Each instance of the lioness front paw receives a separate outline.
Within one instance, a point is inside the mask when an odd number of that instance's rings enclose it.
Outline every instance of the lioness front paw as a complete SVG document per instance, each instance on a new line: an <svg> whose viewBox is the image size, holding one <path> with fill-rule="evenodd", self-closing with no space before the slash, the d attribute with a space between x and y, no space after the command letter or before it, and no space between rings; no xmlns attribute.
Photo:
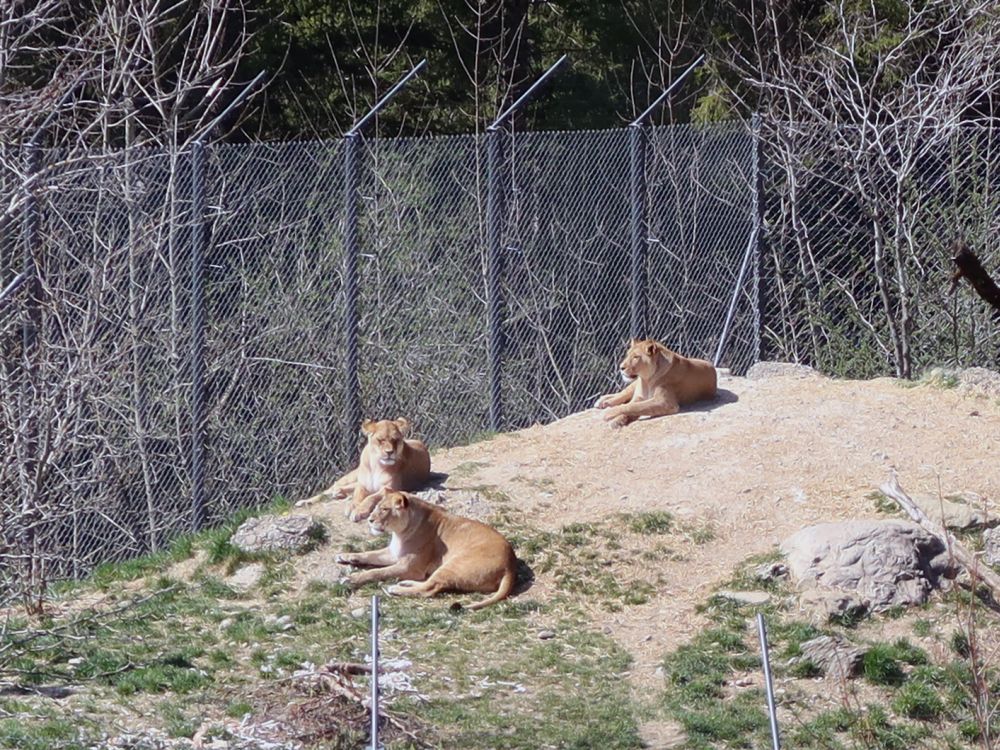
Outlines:
<svg viewBox="0 0 1000 750"><path fill-rule="evenodd" d="M623 415L618 416L608 420L611 428L617 430L622 428L628 425L631 420L627 416Z"/></svg>
<svg viewBox="0 0 1000 750"><path fill-rule="evenodd" d="M599 397L594 403L593 407L597 409L602 409L606 408L611 405L610 402L613 397L610 393Z"/></svg>
<svg viewBox="0 0 1000 750"><path fill-rule="evenodd" d="M335 562L344 565L351 565L354 557L353 553L340 553L335 556Z"/></svg>

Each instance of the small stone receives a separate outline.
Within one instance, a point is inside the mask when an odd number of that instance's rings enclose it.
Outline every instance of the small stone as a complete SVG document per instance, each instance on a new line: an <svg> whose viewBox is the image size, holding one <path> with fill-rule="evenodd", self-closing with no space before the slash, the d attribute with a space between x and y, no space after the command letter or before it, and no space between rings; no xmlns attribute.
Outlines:
<svg viewBox="0 0 1000 750"><path fill-rule="evenodd" d="M361 619L365 617L368 611L364 608L356 608L351 611L351 616L356 619Z"/></svg>
<svg viewBox="0 0 1000 750"><path fill-rule="evenodd" d="M538 634L538 638L542 640L546 640L555 638L556 634L553 630L541 630Z"/></svg>
<svg viewBox="0 0 1000 750"><path fill-rule="evenodd" d="M753 606L760 606L766 604L772 599L770 593L759 591L738 591L720 590L716 592L717 596L742 604Z"/></svg>

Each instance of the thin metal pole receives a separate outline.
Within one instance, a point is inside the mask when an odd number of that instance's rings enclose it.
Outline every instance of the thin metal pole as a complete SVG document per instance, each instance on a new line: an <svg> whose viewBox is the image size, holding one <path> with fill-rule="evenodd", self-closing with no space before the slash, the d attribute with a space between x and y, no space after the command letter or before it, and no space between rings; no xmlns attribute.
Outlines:
<svg viewBox="0 0 1000 750"><path fill-rule="evenodd" d="M344 454L351 463L357 456L357 434L362 418L359 366L360 356L359 333L360 325L359 286L358 266L360 255L360 189L361 131L382 108L416 75L426 66L426 60L422 60L408 74L401 79L351 128L344 135L344 254L345 374L345 423Z"/></svg>
<svg viewBox="0 0 1000 750"><path fill-rule="evenodd" d="M644 121L687 77L691 73L705 61L706 55L702 54L676 79L671 83L669 87L660 94L631 124L636 126L641 125Z"/></svg>
<svg viewBox="0 0 1000 750"><path fill-rule="evenodd" d="M345 455L352 462L357 450L357 433L362 419L361 408L359 367L359 332L360 320L358 278L358 265L360 253L359 226L359 179L360 137L357 133L345 137L345 184L344 207L345 212L344 239L345 262L344 270L345 346Z"/></svg>
<svg viewBox="0 0 1000 750"><path fill-rule="evenodd" d="M648 233L646 209L646 158L647 136L645 129L640 125L633 124L629 129L630 163L630 246L631 314L630 333L633 338L641 339L647 335L647 250Z"/></svg>
<svg viewBox="0 0 1000 750"><path fill-rule="evenodd" d="M751 119L751 134L753 139L752 166L754 178L754 190L752 198L753 223L755 231L753 291L754 289L754 362L762 360L763 316L763 298L762 287L764 244L764 217L765 205L762 148L762 143L760 134L761 124L761 114L754 112Z"/></svg>
<svg viewBox="0 0 1000 750"><path fill-rule="evenodd" d="M721 360L722 354L728 339L730 328L739 296L750 260L753 255L753 251L756 246L757 227L753 227L746 247L728 308L726 316L713 361L713 365L718 367Z"/></svg>
<svg viewBox="0 0 1000 750"><path fill-rule="evenodd" d="M33 138L26 146L26 200L23 219L22 271L27 286L25 306L27 314L22 325L22 346L27 375L21 393L22 412L25 416L23 474L25 478L21 506L23 528L21 538L27 584L23 593L32 611L41 599L41 576L36 548L35 526L38 498L38 423L35 405L39 379L39 334L42 328L42 288L39 264L41 252L40 228L41 218L34 183L40 171L40 148Z"/></svg>
<svg viewBox="0 0 1000 750"><path fill-rule="evenodd" d="M499 115L489 127L490 130L498 128L507 118L517 111L534 96L544 83L568 60L568 56L564 54L537 79L518 99Z"/></svg>
<svg viewBox="0 0 1000 750"><path fill-rule="evenodd" d="M358 121L344 134L347 138L355 135L361 131L364 127L385 105L389 103L404 86L426 66L426 59L423 59L401 79Z"/></svg>
<svg viewBox="0 0 1000 750"><path fill-rule="evenodd" d="M504 300L502 287L504 260L502 247L504 202L502 174L505 166L504 161L501 125L537 93L543 85L569 58L564 54L510 106L500 114L487 129L485 137L487 156L487 309L488 337L488 371L490 394L489 412L490 428L496 432L503 428L502 386L504 337L503 330Z"/></svg>
<svg viewBox="0 0 1000 750"><path fill-rule="evenodd" d="M370 713L371 719L370 731L371 743L371 750L379 750L379 686L378 682L379 672L379 595L373 595L371 602L371 709Z"/></svg>
<svg viewBox="0 0 1000 750"><path fill-rule="evenodd" d="M28 277L26 273L22 270L0 293L0 310L3 310L20 288L26 281Z"/></svg>
<svg viewBox="0 0 1000 750"><path fill-rule="evenodd" d="M198 135L196 140L200 141L207 137L218 124L230 113L244 101L263 80L266 75L266 71L262 70L258 74L229 104L226 108L215 117L209 124L204 127Z"/></svg>
<svg viewBox="0 0 1000 750"><path fill-rule="evenodd" d="M765 679L765 684L770 723L773 750L780 750L780 743L776 711L769 660L769 654L765 622L762 613L757 612L757 621L761 650L762 662Z"/></svg>
<svg viewBox="0 0 1000 750"><path fill-rule="evenodd" d="M192 143L191 158L191 214L190 219L192 228L190 309L191 315L191 449L192 525L194 530L202 529L206 521L205 454L206 427L205 380L205 338L206 318L204 304L204 260L208 239L205 191L205 162L204 145L200 140Z"/></svg>
<svg viewBox="0 0 1000 750"><path fill-rule="evenodd" d="M502 235L503 193L501 172L503 168L503 145L501 140L503 133L499 129L489 128L486 134L487 160L487 269L488 367L490 396L489 407L490 429L500 431L503 425L502 382L503 332L503 321L504 305L502 284L504 259L501 247Z"/></svg>

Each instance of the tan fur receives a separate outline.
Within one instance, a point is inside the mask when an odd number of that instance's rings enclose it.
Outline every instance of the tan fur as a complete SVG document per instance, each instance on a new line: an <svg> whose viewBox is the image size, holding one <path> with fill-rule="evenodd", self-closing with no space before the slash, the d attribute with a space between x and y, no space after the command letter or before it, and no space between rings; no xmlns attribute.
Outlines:
<svg viewBox="0 0 1000 750"><path fill-rule="evenodd" d="M493 528L478 521L449 514L442 509L403 492L386 491L368 518L372 534L392 533L389 547L370 552L339 554L336 559L338 563L375 568L350 576L352 586L399 578L399 582L386 590L393 595L429 597L445 591L491 593L489 597L470 605L467 609L480 609L508 597L516 581L516 558L510 543Z"/></svg>
<svg viewBox="0 0 1000 750"><path fill-rule="evenodd" d="M394 420L365 420L361 429L367 436L367 442L361 453L358 467L336 481L332 486L302 504L307 504L329 497L335 499L351 496L351 501L347 510L348 517L357 522L366 518L380 498L383 490L418 490L427 484L430 473L430 458L428 449L422 441L414 439L404 439L411 426L406 419L401 418Z"/></svg>
<svg viewBox="0 0 1000 750"><path fill-rule="evenodd" d="M662 344L651 339L633 340L620 366L623 376L631 381L621 392L601 396L594 405L599 409L606 409L602 417L617 429L643 416L663 416L677 413L682 406L701 400L711 400L717 394L717 374L713 365L705 360L684 357L672 351Z"/></svg>

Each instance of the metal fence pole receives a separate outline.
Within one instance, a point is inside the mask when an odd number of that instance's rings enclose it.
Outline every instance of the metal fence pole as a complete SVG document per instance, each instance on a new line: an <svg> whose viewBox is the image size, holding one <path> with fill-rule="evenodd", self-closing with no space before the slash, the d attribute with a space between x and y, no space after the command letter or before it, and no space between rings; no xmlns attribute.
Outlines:
<svg viewBox="0 0 1000 750"><path fill-rule="evenodd" d="M345 177L344 212L344 253L345 360L345 454L350 460L356 456L357 432L362 419L361 408L359 368L359 333L360 321L358 279L358 262L360 253L359 226L359 184L360 134L350 132L345 139L344 162Z"/></svg>
<svg viewBox="0 0 1000 750"><path fill-rule="evenodd" d="M503 330L504 303L502 285L504 261L502 248L504 203L502 173L505 167L501 137L503 124L516 113L539 92L552 75L568 61L568 56L564 54L537 79L518 99L499 115L487 129L486 136L487 158L487 286L488 354L488 371L490 394L489 412L491 430L498 431L503 428L502 382L504 337Z"/></svg>
<svg viewBox="0 0 1000 750"><path fill-rule="evenodd" d="M490 126L486 133L487 161L487 299L488 345L489 410L490 428L495 431L501 431L503 423L502 383L503 331L503 256L501 248L502 234L503 190L501 173L503 161L502 130Z"/></svg>
<svg viewBox="0 0 1000 750"><path fill-rule="evenodd" d="M379 674L379 595L373 595L371 601L371 675L370 746L371 750L379 750L379 684L378 680Z"/></svg>
<svg viewBox="0 0 1000 750"><path fill-rule="evenodd" d="M22 328L23 357L26 365L21 397L21 409L25 417L23 474L26 484L23 490L21 508L23 529L21 536L22 552L25 557L26 588L24 594L29 606L34 609L33 597L41 598L41 572L38 568L39 562L36 552L35 519L37 508L37 458L38 424L35 406L39 384L40 350L38 339L42 326L42 288L39 264L41 251L40 230L41 218L34 183L40 171L40 148L33 138L26 146L25 161L26 198L22 227L23 235L22 258L26 292L25 304L27 313Z"/></svg>
<svg viewBox="0 0 1000 750"><path fill-rule="evenodd" d="M206 213L204 144L199 140L192 144L190 163L191 167L191 275L190 314L191 336L191 471L192 526L195 531L201 529L206 521L205 454L206 440L205 362L206 317L204 303L204 258L208 241L208 227Z"/></svg>
<svg viewBox="0 0 1000 750"><path fill-rule="evenodd" d="M345 358L345 432L344 443L345 455L350 462L357 456L357 434L362 418L361 392L359 371L360 361L360 317L358 265L360 254L360 170L362 129L426 66L426 60L422 60L402 78L359 120L344 135L344 254Z"/></svg>
<svg viewBox="0 0 1000 750"><path fill-rule="evenodd" d="M764 252L764 217L765 205L762 151L762 142L760 132L761 119L760 114L755 112L751 118L751 134L753 139L752 162L754 185L752 209L753 235L755 239L754 254L753 291L754 362L761 361L763 355L762 348L762 337L764 321L762 284Z"/></svg>
<svg viewBox="0 0 1000 750"><path fill-rule="evenodd" d="M768 645L766 629L763 614L757 612L757 621L761 651L762 664L765 678L765 684L767 703L769 715L773 750L780 750L780 742L771 673L770 670Z"/></svg>
<svg viewBox="0 0 1000 750"><path fill-rule="evenodd" d="M631 304L630 333L633 338L641 339L648 335L647 322L648 295L647 290L647 249L648 233L646 209L646 159L647 137L645 129L641 123L632 123L629 128L630 172L630 260Z"/></svg>

